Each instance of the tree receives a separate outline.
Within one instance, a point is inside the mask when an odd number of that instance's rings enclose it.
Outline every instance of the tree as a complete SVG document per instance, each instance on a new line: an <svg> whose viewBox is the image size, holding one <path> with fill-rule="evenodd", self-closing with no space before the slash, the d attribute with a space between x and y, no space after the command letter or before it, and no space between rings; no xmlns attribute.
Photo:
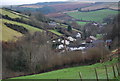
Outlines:
<svg viewBox="0 0 120 81"><path fill-rule="evenodd" d="M70 33L72 30L72 28L69 24L67 29Z"/></svg>

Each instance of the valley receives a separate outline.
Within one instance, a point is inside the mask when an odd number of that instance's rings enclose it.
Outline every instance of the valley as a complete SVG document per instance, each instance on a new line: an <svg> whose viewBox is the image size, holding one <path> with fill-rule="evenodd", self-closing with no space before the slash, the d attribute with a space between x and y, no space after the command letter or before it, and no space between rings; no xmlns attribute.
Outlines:
<svg viewBox="0 0 120 81"><path fill-rule="evenodd" d="M118 23L120 23L119 18L120 17L118 5L120 3L114 2L80 2L76 1L74 2L48 2L18 5L7 6L0 9L0 26L2 29L0 39L1 44L2 42L3 60L3 79L8 80L23 79L23 81L27 79L50 79L50 81L61 81L65 79L65 81L69 81L69 79L77 80L94 79L92 80L103 79L119 80L119 56L120 50L119 52L120 47L119 34L119 28ZM97 76L98 73L98 78Z"/></svg>

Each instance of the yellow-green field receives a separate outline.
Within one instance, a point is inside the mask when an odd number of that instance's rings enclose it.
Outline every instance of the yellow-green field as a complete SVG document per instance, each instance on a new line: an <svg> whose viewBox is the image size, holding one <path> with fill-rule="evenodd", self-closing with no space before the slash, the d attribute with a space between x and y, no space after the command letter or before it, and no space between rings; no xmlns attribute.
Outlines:
<svg viewBox="0 0 120 81"><path fill-rule="evenodd" d="M0 12L4 15L7 15L12 18L21 18L21 17L8 11L1 9L0 8Z"/></svg>
<svg viewBox="0 0 120 81"><path fill-rule="evenodd" d="M0 32L2 32L2 35L0 35L0 40L3 41L16 40L17 38L22 36L24 34L21 34L21 33L14 30L10 28L3 24L6 22L9 23L14 24L25 27L27 29L29 29L27 30L31 33L35 33L34 32L38 31L42 32L44 30L40 29L39 29L29 25L17 22L8 20L6 19L0 19L0 23L1 21L0 25L1 29Z"/></svg>
<svg viewBox="0 0 120 81"><path fill-rule="evenodd" d="M64 34L59 33L57 30L48 30L51 32L55 34L60 36Z"/></svg>
<svg viewBox="0 0 120 81"><path fill-rule="evenodd" d="M30 20L27 18L28 16L16 12L18 12L8 11L8 10L0 9L0 14L2 14L2 15L8 15L9 17L11 17L11 18L23 18L24 20ZM25 16L25 17L22 17L22 16ZM26 18L25 18L26 17Z"/></svg>
<svg viewBox="0 0 120 81"><path fill-rule="evenodd" d="M1 24L0 22L0 28L3 30L0 30L1 35L0 36L0 41L4 41L15 40L18 38L16 37L21 37L22 35L22 34L10 28L9 28L1 22L1 21L0 19Z"/></svg>

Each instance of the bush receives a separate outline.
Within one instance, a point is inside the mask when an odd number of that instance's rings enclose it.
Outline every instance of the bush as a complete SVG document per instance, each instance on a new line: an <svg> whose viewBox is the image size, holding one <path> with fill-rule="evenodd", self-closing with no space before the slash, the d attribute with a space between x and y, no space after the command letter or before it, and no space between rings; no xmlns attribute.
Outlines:
<svg viewBox="0 0 120 81"><path fill-rule="evenodd" d="M14 24L6 23L4 23L6 26L12 29L24 34L28 33L28 31L25 27Z"/></svg>

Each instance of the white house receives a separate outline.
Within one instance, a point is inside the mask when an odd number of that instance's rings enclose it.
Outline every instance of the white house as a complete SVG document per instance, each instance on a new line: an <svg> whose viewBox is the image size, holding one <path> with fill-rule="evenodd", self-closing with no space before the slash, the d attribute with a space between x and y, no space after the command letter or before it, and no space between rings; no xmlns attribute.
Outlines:
<svg viewBox="0 0 120 81"><path fill-rule="evenodd" d="M79 38L81 38L81 34L79 33L77 33L76 37Z"/></svg>
<svg viewBox="0 0 120 81"><path fill-rule="evenodd" d="M70 42L76 41L76 39L72 37L71 38L69 35L68 40L72 41Z"/></svg>
<svg viewBox="0 0 120 81"><path fill-rule="evenodd" d="M70 41L66 40L62 40L61 43L64 44L69 45L70 43Z"/></svg>
<svg viewBox="0 0 120 81"><path fill-rule="evenodd" d="M58 49L63 49L64 47L64 45L62 44L58 46Z"/></svg>

